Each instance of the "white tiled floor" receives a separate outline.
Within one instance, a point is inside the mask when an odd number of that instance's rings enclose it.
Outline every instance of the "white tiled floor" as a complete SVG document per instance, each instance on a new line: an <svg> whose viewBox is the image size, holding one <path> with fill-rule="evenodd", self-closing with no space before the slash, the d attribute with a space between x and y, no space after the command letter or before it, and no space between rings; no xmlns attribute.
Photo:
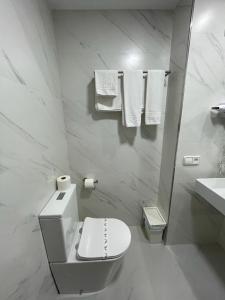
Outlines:
<svg viewBox="0 0 225 300"><path fill-rule="evenodd" d="M82 296L82 300L178 300L225 300L225 252L218 245L212 245L201 247L194 245L178 245L174 246L150 245L145 238L140 227L132 227L132 244L125 258L123 267L114 282L103 291L96 295ZM58 296L56 300L63 299L76 299L81 297L66 297Z"/></svg>

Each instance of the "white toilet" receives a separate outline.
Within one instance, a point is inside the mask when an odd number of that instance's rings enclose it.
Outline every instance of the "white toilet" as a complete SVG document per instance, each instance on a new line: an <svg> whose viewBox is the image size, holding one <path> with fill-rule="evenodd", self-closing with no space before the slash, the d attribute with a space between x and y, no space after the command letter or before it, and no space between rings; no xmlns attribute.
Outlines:
<svg viewBox="0 0 225 300"><path fill-rule="evenodd" d="M123 222L117 219L109 218L85 218L84 222L79 222L77 206L76 186L74 183L68 190L62 191L56 191L39 216L39 220L50 267L59 293L66 294L71 294L96 292L104 289L113 278L121 265L123 258L129 247L131 240L131 234L127 225Z"/></svg>

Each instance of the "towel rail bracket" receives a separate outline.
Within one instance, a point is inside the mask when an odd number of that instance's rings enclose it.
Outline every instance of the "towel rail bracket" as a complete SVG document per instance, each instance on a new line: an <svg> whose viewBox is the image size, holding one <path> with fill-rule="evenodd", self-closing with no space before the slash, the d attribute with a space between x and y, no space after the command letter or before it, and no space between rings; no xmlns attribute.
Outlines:
<svg viewBox="0 0 225 300"><path fill-rule="evenodd" d="M170 72L172 71L168 70L166 71L165 72L165 77L166 77L172 73ZM119 75L119 77L123 77L124 72L122 71L118 71ZM144 73L143 77L146 78L147 76L148 71L147 73L147 71L143 71L143 75Z"/></svg>

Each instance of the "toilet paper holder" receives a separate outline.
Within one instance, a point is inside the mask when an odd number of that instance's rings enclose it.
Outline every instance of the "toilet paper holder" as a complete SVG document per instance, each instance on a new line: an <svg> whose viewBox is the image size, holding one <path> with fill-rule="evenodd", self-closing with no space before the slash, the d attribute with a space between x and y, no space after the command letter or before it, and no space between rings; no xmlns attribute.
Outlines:
<svg viewBox="0 0 225 300"><path fill-rule="evenodd" d="M88 179L86 176L84 179L83 177L83 182L87 179ZM97 184L98 182L98 180L95 180L94 183Z"/></svg>
<svg viewBox="0 0 225 300"><path fill-rule="evenodd" d="M96 189L96 185L98 182L98 180L94 180L95 179L85 177L84 179L83 177L83 185L85 189L94 190ZM86 186L85 181L88 180L89 179L93 180L93 183L92 182L91 186Z"/></svg>
<svg viewBox="0 0 225 300"><path fill-rule="evenodd" d="M217 105L212 107L211 108L212 111L217 111L219 113L225 113L225 103L221 103Z"/></svg>

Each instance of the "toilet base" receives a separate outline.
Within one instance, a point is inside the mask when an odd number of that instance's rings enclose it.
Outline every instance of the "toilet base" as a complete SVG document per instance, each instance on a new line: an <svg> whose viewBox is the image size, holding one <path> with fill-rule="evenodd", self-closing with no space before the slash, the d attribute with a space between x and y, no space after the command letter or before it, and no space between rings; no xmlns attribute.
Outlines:
<svg viewBox="0 0 225 300"><path fill-rule="evenodd" d="M90 293L99 291L105 288L112 280L115 275L119 269L121 264L121 259L113 262L85 262L81 264L68 264L66 263L50 264L51 270L55 280L58 289L60 294L73 294Z"/></svg>
<svg viewBox="0 0 225 300"><path fill-rule="evenodd" d="M77 260L76 255L76 247L75 247L79 240L79 228L78 229L73 244L71 249L72 249L67 262L63 263L50 263L50 267L56 284L60 294L73 294L90 293L97 292L105 288L112 280L118 271L120 267L123 260L124 255L114 259L103 260L85 261ZM83 223L80 224L80 228Z"/></svg>

